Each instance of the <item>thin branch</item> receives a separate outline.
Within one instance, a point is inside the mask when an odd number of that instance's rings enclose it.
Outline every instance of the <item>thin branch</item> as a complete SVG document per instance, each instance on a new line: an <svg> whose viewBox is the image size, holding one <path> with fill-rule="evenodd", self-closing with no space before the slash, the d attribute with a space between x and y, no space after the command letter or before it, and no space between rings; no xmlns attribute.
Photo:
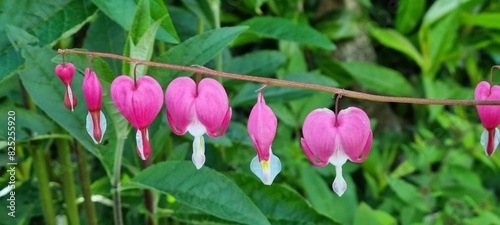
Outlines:
<svg viewBox="0 0 500 225"><path fill-rule="evenodd" d="M93 56L97 57L110 58L157 67L191 72L232 79L248 81L264 84L270 86L278 86L299 88L315 90L328 92L336 94L342 94L342 96L359 99L380 102L389 102L415 104L440 105L465 105L469 106L480 105L500 105L500 101L480 100L481 101L471 100L441 99L411 98L413 97L399 97L379 95L370 94L327 86L314 84L291 81L269 78L222 72L214 70L201 66L192 67L155 62L140 60L115 54L95 52L89 52L70 49L59 49L58 54L69 53Z"/></svg>

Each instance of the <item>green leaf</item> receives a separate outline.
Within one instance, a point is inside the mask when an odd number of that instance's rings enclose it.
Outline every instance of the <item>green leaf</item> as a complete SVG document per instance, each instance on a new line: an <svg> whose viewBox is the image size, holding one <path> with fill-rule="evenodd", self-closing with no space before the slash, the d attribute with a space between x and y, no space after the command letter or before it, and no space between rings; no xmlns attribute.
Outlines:
<svg viewBox="0 0 500 225"><path fill-rule="evenodd" d="M263 50L261 51L255 51L241 56L235 57L229 60L225 63L224 70L225 72L243 74L264 77L268 77L274 73L275 73L277 69L284 65L286 61L286 56L282 53L278 51Z"/></svg>
<svg viewBox="0 0 500 225"><path fill-rule="evenodd" d="M156 35L157 39L170 43L179 43L180 41L178 35L174 26L171 18L164 1L160 0L150 0L150 7L152 19L155 21L161 20L161 24Z"/></svg>
<svg viewBox="0 0 500 225"><path fill-rule="evenodd" d="M269 224L266 218L253 203L238 187L233 181L216 171L205 166L198 171L191 162L185 161L176 162L174 161L159 162L142 171L131 180L123 185L124 188L130 187L151 188L173 196L178 201L205 212L223 219L248 224Z"/></svg>
<svg viewBox="0 0 500 225"><path fill-rule="evenodd" d="M429 33L429 37L428 41L430 42L429 49L430 53L431 61L435 70L439 69L440 64L442 59L447 57L450 53L454 45L457 38L458 29L460 25L458 17L458 10L452 12L448 14L439 21L434 24L431 29Z"/></svg>
<svg viewBox="0 0 500 225"><path fill-rule="evenodd" d="M216 25L215 22L215 18L210 6L209 2L206 0L182 0L182 3L190 10L200 19L205 23L208 24L210 28L215 29Z"/></svg>
<svg viewBox="0 0 500 225"><path fill-rule="evenodd" d="M350 175L344 173L344 178L348 186L347 190L342 197L338 197L330 187L332 186L328 184L309 166L303 166L300 170L300 181L304 188L306 196L316 210L321 213L342 224L352 224L357 205L356 187Z"/></svg>
<svg viewBox="0 0 500 225"><path fill-rule="evenodd" d="M97 13L97 19L90 24L88 31L83 44L83 48L89 51L94 51L110 53L115 54L122 54L125 43L127 36L126 31L120 26L115 22L101 12ZM121 69L122 61L113 59L103 58L111 67L114 74L121 74Z"/></svg>
<svg viewBox="0 0 500 225"><path fill-rule="evenodd" d="M155 34L157 31L162 19L160 19L153 24L139 40L137 45L130 41L130 57L136 59L148 61L150 60L153 52L155 39L154 38ZM144 65L136 66L136 73L138 78L142 75L146 74L148 67ZM134 74L134 69L135 65L128 65L130 68L130 75Z"/></svg>
<svg viewBox="0 0 500 225"><path fill-rule="evenodd" d="M382 225L377 219L377 217L374 211L366 203L362 202L359 206L354 218L354 222L353 225L363 225L367 224L378 225Z"/></svg>
<svg viewBox="0 0 500 225"><path fill-rule="evenodd" d="M414 30L418 24L423 14L425 9L426 1L420 0L422 1L408 0L400 0L399 3L395 20L395 26L397 30L404 34L407 34Z"/></svg>
<svg viewBox="0 0 500 225"><path fill-rule="evenodd" d="M471 0L436 0L432 5L427 11L425 15L424 16L423 21L426 25L430 25L431 24L442 18L443 16L447 15L453 11L457 10L461 5Z"/></svg>
<svg viewBox="0 0 500 225"><path fill-rule="evenodd" d="M271 87L266 87L265 92L266 101L274 103L287 102L291 100L298 99L316 93L312 90L287 87L269 86ZM300 82L330 86L334 87L338 85L334 80L321 74L304 72L305 73L293 73L288 75L283 78L284 80ZM234 98L229 102L232 107L243 105L250 105L254 104L257 94L255 91L261 88L261 84L250 83L246 83L243 87Z"/></svg>
<svg viewBox="0 0 500 225"><path fill-rule="evenodd" d="M150 15L149 0L139 0L134 16L130 30L129 34L129 38L131 39L133 44L138 44L140 39L141 39L149 28L150 26Z"/></svg>
<svg viewBox="0 0 500 225"><path fill-rule="evenodd" d="M401 179L390 179L388 182L391 188L396 194L399 198L407 204L423 212L429 211L425 201L424 200L424 196L420 193L419 192L415 186Z"/></svg>
<svg viewBox="0 0 500 225"><path fill-rule="evenodd" d="M487 13L475 14L462 14L461 16L461 20L463 24L470 25L480 26L482 27L494 29L500 29L500 24L497 22L500 21L500 13L493 13L485 12Z"/></svg>
<svg viewBox="0 0 500 225"><path fill-rule="evenodd" d="M9 25L18 27L26 31L39 39L39 44L43 46L52 45L58 40L65 36L71 35L77 31L92 18L96 10L95 6L88 1L78 0L68 2L38 1L11 1L2 6L2 12L0 15L0 21L8 21ZM13 73L24 64L24 60L19 53L12 47L7 38L2 38L0 41L0 60L3 64L0 67L0 80ZM0 25L0 35L5 36L6 32L5 27Z"/></svg>
<svg viewBox="0 0 500 225"><path fill-rule="evenodd" d="M298 42L299 43L322 48L328 50L335 50L336 46L322 34L308 25L303 24L299 24L292 21L284 18L268 17L255 17L242 23L242 25L246 25L250 27L249 31L255 33L264 37Z"/></svg>
<svg viewBox="0 0 500 225"><path fill-rule="evenodd" d="M413 96L415 93L412 85L406 80L402 74L397 71L381 66L369 63L361 62L348 62L342 64L344 69L350 73L350 75L362 85L367 88L378 93L383 94L398 96Z"/></svg>
<svg viewBox="0 0 500 225"><path fill-rule="evenodd" d="M235 182L255 203L259 208L269 219L272 224L333 224L333 221L327 217L317 212L314 208L310 206L302 196L287 186L279 184L273 184L269 186L263 185L261 181L248 175L239 173L231 173L230 176Z"/></svg>
<svg viewBox="0 0 500 225"><path fill-rule="evenodd" d="M125 30L129 31L131 30L134 19L136 8L134 1L122 0L92 0L93 3L98 6L99 9L110 18L124 28ZM178 43L179 39L172 24L172 22L164 4L159 0L149 0L150 4L150 15L152 16L152 20L156 21L163 17L165 17L157 34L156 33L156 38L163 41L170 43Z"/></svg>
<svg viewBox="0 0 500 225"><path fill-rule="evenodd" d="M408 39L397 31L393 29L387 29L377 28L373 26L368 26L370 34L382 44L388 47L396 50L401 52L409 57L415 61L421 68L424 64L422 55L418 51Z"/></svg>
<svg viewBox="0 0 500 225"><path fill-rule="evenodd" d="M178 45L171 48L165 53L154 60L154 61L164 63L187 66L196 65L202 65L206 63L216 55L223 49L241 33L248 28L246 27L239 26L235 27L226 27L219 29L206 32L191 38ZM190 76L193 72L188 72L176 70L170 70L162 68L153 68L148 69L150 74L155 74L158 82L164 87L173 79L179 76Z"/></svg>
<svg viewBox="0 0 500 225"><path fill-rule="evenodd" d="M8 115L8 111L14 111L16 120L15 122L16 128L16 141L22 141L29 138L52 133L56 133L55 124L51 121L39 114L35 112L31 111L21 108L10 107L2 105L2 109L0 109L0 115ZM8 121L7 120L7 116L4 116L0 121L1 126L7 128ZM0 131L1 137L7 131L7 129Z"/></svg>

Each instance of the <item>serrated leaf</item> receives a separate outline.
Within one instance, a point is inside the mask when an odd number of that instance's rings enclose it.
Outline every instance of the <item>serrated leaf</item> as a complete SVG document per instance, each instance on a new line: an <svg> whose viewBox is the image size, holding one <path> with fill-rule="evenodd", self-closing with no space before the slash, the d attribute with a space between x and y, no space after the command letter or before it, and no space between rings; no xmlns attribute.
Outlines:
<svg viewBox="0 0 500 225"><path fill-rule="evenodd" d="M238 185L242 190L246 192L259 208L269 219L272 224L335 224L331 219L319 213L312 207L311 207L301 195L288 187L280 184L273 184L269 186L263 185L261 181L255 178L245 174L235 173L231 173L230 176Z"/></svg>
<svg viewBox="0 0 500 225"><path fill-rule="evenodd" d="M390 179L388 182L391 188L401 200L415 208L423 212L427 211L429 209L428 208L425 201L424 200L424 196L420 193L419 192L415 186L401 179Z"/></svg>
<svg viewBox="0 0 500 225"><path fill-rule="evenodd" d="M153 61L185 66L198 65L202 65L206 63L216 55L223 49L241 33L247 29L247 27L238 26L236 27L225 27L220 29L208 31L187 40L182 43L171 48L162 55ZM162 68L157 68L151 67L149 71L150 74L154 74L158 82L165 88L169 82L176 77L181 76L188 76L194 73L188 72L176 70L169 70Z"/></svg>
<svg viewBox="0 0 500 225"><path fill-rule="evenodd" d="M406 80L402 74L397 71L381 66L369 63L361 62L347 62L342 64L343 68L348 71L351 76L362 85L367 88L378 93L382 94L398 96L413 96L415 93L412 85Z"/></svg>
<svg viewBox="0 0 500 225"><path fill-rule="evenodd" d="M187 161L164 161L166 162L157 163L142 171L131 180L123 185L124 188L138 187L141 188L151 188L173 196L176 200L189 206L220 218L241 223L250 224L271 224L248 197L238 187L234 182L222 174L205 166L198 171L192 163Z"/></svg>
<svg viewBox="0 0 500 225"><path fill-rule="evenodd" d="M250 26L249 31L255 33L264 37L298 42L299 43L322 48L328 50L335 50L336 46L322 34L313 28L308 25L304 24L299 24L292 21L288 19L275 17L255 17L240 24Z"/></svg>

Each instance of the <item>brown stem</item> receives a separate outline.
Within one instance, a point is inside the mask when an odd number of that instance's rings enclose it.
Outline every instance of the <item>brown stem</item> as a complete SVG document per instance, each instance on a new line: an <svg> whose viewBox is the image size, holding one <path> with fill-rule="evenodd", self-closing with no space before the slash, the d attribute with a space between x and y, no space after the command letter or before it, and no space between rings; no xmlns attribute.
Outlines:
<svg viewBox="0 0 500 225"><path fill-rule="evenodd" d="M201 66L192 67L140 60L115 54L95 52L89 52L70 49L59 49L57 53L69 53L86 55L98 57L111 58L156 67L200 73L220 77L254 82L272 86L279 86L300 88L324 91L336 94L341 94L347 97L373 101L380 102L387 102L402 103L417 104L440 105L466 105L470 106L477 105L500 105L500 101L480 100L479 101L473 100L440 99L413 98L411 97L399 97L379 95L370 94L348 90L344 89L321 85L283 80L271 78L257 77L246 75L222 72L214 70Z"/></svg>
<svg viewBox="0 0 500 225"><path fill-rule="evenodd" d="M92 194L91 193L91 187L90 189L91 183L90 178L87 166L87 158L86 151L82 149L82 147L79 143L75 142L76 150L76 156L79 175L82 193L84 200L84 206L87 219L87 225L96 225L97 223L95 208L91 198Z"/></svg>

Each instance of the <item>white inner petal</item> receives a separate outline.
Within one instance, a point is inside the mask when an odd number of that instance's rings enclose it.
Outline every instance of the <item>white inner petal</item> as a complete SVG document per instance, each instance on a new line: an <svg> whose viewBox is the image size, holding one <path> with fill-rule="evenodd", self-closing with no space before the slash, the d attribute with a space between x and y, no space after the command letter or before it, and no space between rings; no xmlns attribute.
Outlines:
<svg viewBox="0 0 500 225"><path fill-rule="evenodd" d="M336 176L332 186L333 191L340 197L343 195L347 188L347 185L343 177L342 172L342 167L340 166L336 166Z"/></svg>
<svg viewBox="0 0 500 225"><path fill-rule="evenodd" d="M86 118L86 129L88 133L96 145L97 144L99 143L95 140L93 133L93 124L92 117L89 111Z"/></svg>
<svg viewBox="0 0 500 225"><path fill-rule="evenodd" d="M204 125L200 122L196 116L192 119L194 120L188 125L187 130L192 136L197 137L201 136L206 133L206 129Z"/></svg>
<svg viewBox="0 0 500 225"><path fill-rule="evenodd" d="M140 155L141 159L146 160L144 153L143 144L142 136L142 132L138 129L136 133L136 143L138 151Z"/></svg>
<svg viewBox="0 0 500 225"><path fill-rule="evenodd" d="M105 117L102 111L100 111L100 123L101 133L101 137L100 139L102 142L104 134L106 130L107 124L107 122Z"/></svg>
<svg viewBox="0 0 500 225"><path fill-rule="evenodd" d="M486 155L488 155L487 151L488 137L488 131L486 130L484 130L481 136L480 142L481 144L484 148ZM500 130L497 128L495 128L494 144L494 148L493 152L496 149L500 142Z"/></svg>
<svg viewBox="0 0 500 225"><path fill-rule="evenodd" d="M252 160L250 164L250 168L253 173L266 185L271 185L273 181L277 175L281 170L281 163L279 159L279 158L272 154L272 151L270 147L270 157L268 161L262 160L260 163L257 155Z"/></svg>
<svg viewBox="0 0 500 225"><path fill-rule="evenodd" d="M68 96L70 103L71 107L71 111L74 111L74 108L73 95L71 87L68 84L67 87Z"/></svg>
<svg viewBox="0 0 500 225"><path fill-rule="evenodd" d="M341 148L337 148L334 152L332 156L329 159L329 161L332 165L337 166L341 166L347 162L348 157Z"/></svg>
<svg viewBox="0 0 500 225"><path fill-rule="evenodd" d="M205 150L205 146L203 134L199 136L195 136L193 143L193 149L192 160L195 165L197 169L199 169L204 165L205 161L205 156L204 154Z"/></svg>

